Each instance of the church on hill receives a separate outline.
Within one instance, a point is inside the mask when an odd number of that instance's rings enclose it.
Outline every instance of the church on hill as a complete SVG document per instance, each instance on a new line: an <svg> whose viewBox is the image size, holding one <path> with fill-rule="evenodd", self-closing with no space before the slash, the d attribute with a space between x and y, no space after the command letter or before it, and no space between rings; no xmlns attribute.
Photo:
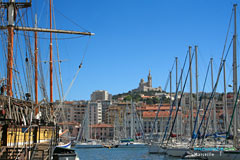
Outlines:
<svg viewBox="0 0 240 160"><path fill-rule="evenodd" d="M137 88L131 91L136 92L142 92L153 91L157 91L162 92L162 88L161 87L155 88L152 87L152 79L151 72L149 69L148 80L147 82L144 82L144 79L141 79L139 84L138 88Z"/></svg>

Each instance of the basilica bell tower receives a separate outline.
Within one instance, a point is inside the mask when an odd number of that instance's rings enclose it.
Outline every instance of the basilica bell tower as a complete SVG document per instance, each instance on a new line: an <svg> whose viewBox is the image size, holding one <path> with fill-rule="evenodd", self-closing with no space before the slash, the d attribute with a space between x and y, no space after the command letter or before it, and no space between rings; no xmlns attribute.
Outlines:
<svg viewBox="0 0 240 160"><path fill-rule="evenodd" d="M151 87L152 89L152 81L151 70L149 70L148 81L148 87Z"/></svg>

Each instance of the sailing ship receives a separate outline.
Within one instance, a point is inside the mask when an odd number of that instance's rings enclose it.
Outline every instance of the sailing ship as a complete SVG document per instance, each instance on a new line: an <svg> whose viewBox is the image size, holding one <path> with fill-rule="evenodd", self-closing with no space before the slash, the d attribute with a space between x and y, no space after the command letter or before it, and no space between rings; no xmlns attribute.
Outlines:
<svg viewBox="0 0 240 160"><path fill-rule="evenodd" d="M1 74L0 81L1 92L0 97L0 130L1 146L0 159L59 159L60 157L63 159L75 159L76 155L73 150L62 148L69 146L69 142L65 145L60 145L61 138L59 135L59 126L55 116L55 112L57 109L53 107L53 60L52 33L77 34L91 36L95 34L88 32L71 31L52 29L52 0L49 1L50 7L50 28L26 27L23 21L26 12L20 12L21 9L26 9L32 7L32 1L27 0L25 1L9 0L9 1L0 1L1 13L1 30L2 46L4 53L2 53L3 57L7 64L7 78L3 78L4 74ZM44 77L39 64L38 39L38 32L50 32L50 58L49 62L50 74L50 101L47 95L46 88L43 80L41 79L40 87L44 98L42 101L38 102L38 86L39 74L43 78ZM27 86L28 92L24 91L24 87L21 83L20 71L17 66L17 62L14 57L14 37L18 35L20 31L23 32L27 45L25 62L21 62L27 65L24 75L27 74L25 78ZM35 46L34 51L31 50L31 43L29 37L29 32L34 32ZM34 77L34 84L31 80L31 77ZM35 95L35 100L33 100L33 95ZM32 91L34 87L35 93ZM62 97L62 101L64 101L64 97ZM16 41L20 39L17 38Z"/></svg>

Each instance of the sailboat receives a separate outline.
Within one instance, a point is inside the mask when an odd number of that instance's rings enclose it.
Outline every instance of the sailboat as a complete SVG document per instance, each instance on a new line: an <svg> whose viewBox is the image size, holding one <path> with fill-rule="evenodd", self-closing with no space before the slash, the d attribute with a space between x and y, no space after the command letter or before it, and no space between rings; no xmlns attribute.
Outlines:
<svg viewBox="0 0 240 160"><path fill-rule="evenodd" d="M236 9L237 5L235 4L233 5L234 19L234 25L233 46L233 96L233 110L231 118L230 124L226 123L227 119L225 122L226 131L225 134L226 134L225 139L225 143L221 144L217 144L216 142L213 144L207 144L194 147L191 155L186 157L192 158L195 155L202 158L206 158L210 160L218 160L220 159L225 160L229 159L233 160L237 160L240 159L239 143L238 136L238 122L237 118L239 113L237 109L238 101L239 98L240 86L238 90L237 87L237 66L236 45L237 38L236 27ZM231 127L233 127L233 139L229 141L227 140L232 138L230 138ZM224 59L221 63L220 67L225 67L225 60ZM203 139L207 137L205 133L204 133L202 142L203 144ZM226 107L225 108L225 112L227 112L225 115L227 117L226 115L228 114ZM197 132L199 135L199 128ZM214 89L213 92L215 92ZM203 131L206 132L206 128L205 131ZM200 125L201 127L201 122Z"/></svg>
<svg viewBox="0 0 240 160"><path fill-rule="evenodd" d="M90 127L89 122L89 104L88 104L86 109L85 112L83 121L81 125L81 127L79 127L79 131L77 137L77 138L74 145L75 148L87 149L92 148L103 148L103 146L100 141L94 140L89 138L89 125Z"/></svg>
<svg viewBox="0 0 240 160"><path fill-rule="evenodd" d="M131 103L130 118L130 138L128 138L120 139L118 143L117 142L118 148L142 148L146 147L146 143L141 140L142 139L138 140L135 140L135 133L134 135L135 131L134 132L135 128L135 120L138 121L135 118L136 112L135 110L133 101L131 99ZM125 117L125 122L127 119L127 117Z"/></svg>
<svg viewBox="0 0 240 160"><path fill-rule="evenodd" d="M52 29L52 1L50 0L50 29L46 28L26 27L23 21L25 12L21 15L20 9L26 9L32 7L32 1L27 0L25 1L9 0L0 2L1 12L1 24L0 29L2 30L1 34L2 46L4 53L2 53L3 59L7 64L6 71L7 71L6 78L0 75L0 86L1 90L0 97L0 113L1 125L0 129L1 147L0 159L57 159L60 155L65 158L74 159L76 155L73 150L62 148L56 148L59 144L60 139L59 134L59 126L54 115L53 100L53 73L52 38L52 33L78 34L90 36L95 34L88 32L71 31ZM39 78L44 78L38 63L38 52L37 33L40 32L50 32L50 58L49 62L50 68L50 102L48 99L45 84L42 80L40 86L44 99L38 103L38 75L42 76ZM27 86L23 86L20 70L14 56L14 51L15 44L19 41L18 36L15 40L14 39L18 34L23 31L25 40L28 46L26 46L26 57L22 64L26 63L26 71L22 74L26 75L25 80ZM31 43L29 37L29 32L34 32L35 42L34 41L35 47L34 51L31 50ZM15 47L23 47L21 44ZM27 92L23 89L27 87ZM33 100L33 95L35 95L35 100Z"/></svg>

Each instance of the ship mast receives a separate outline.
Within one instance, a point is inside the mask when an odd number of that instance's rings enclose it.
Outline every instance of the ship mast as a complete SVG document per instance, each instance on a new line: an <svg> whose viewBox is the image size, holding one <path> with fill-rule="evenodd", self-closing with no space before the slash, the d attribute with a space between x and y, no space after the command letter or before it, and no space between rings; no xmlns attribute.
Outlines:
<svg viewBox="0 0 240 160"><path fill-rule="evenodd" d="M191 57L192 57L191 51L192 47L190 45L189 47L189 63L190 67L189 65L190 75L190 90L189 99L190 113L190 124L189 122L190 126L190 136L192 135L193 131L193 110L192 95L192 67L191 62L192 64L191 59L192 61Z"/></svg>
<svg viewBox="0 0 240 160"><path fill-rule="evenodd" d="M52 32L50 32L50 59L49 63L50 67L50 96L51 110L51 114L53 111L52 105L53 101L53 65L52 60L53 62L52 55ZM50 3L50 31L52 28L52 10L51 12L52 4L51 6L52 2L51 0L49 1Z"/></svg>
<svg viewBox="0 0 240 160"><path fill-rule="evenodd" d="M34 32L35 38L35 103L38 104L38 56L37 58L38 54L37 40L38 36L37 38L37 33L36 31ZM37 28L37 15L35 15L35 28ZM38 107L36 107L35 111L35 115L37 114L39 110L38 111Z"/></svg>
<svg viewBox="0 0 240 160"><path fill-rule="evenodd" d="M236 10L237 4L234 4L234 27L233 44L233 92L234 96L233 94L234 101L236 100L237 96L237 57L236 53L237 53L236 41L237 37L236 22ZM237 126L238 128L237 119L238 115L235 115L238 114L238 107L236 107L236 111L234 116L234 129L233 131L235 139L237 135Z"/></svg>
<svg viewBox="0 0 240 160"><path fill-rule="evenodd" d="M94 35L94 33L86 32L63 30L52 29L52 25L50 23L50 29L43 28L39 28L23 27L15 26L15 21L16 13L15 11L20 8L26 8L31 7L32 2L15 2L15 0L9 0L9 2L1 2L0 4L0 8L5 8L7 9L8 17L8 26L0 26L0 29L4 30L5 29L9 30L8 31L8 54L7 73L7 95L11 97L13 96L12 89L13 75L12 70L13 72L13 48L14 34L14 30L23 31L34 31L36 36L36 32L50 32L50 53L51 51L50 58L50 70L52 73L52 66L51 68L52 62L52 45L51 47L52 41L51 34L52 32L57 33L72 34L85 35L90 36ZM53 100L52 89L51 90L52 83L52 79L51 77L50 84L50 101L52 104ZM36 47L35 49L35 54L37 54ZM51 11L51 6L50 9Z"/></svg>

